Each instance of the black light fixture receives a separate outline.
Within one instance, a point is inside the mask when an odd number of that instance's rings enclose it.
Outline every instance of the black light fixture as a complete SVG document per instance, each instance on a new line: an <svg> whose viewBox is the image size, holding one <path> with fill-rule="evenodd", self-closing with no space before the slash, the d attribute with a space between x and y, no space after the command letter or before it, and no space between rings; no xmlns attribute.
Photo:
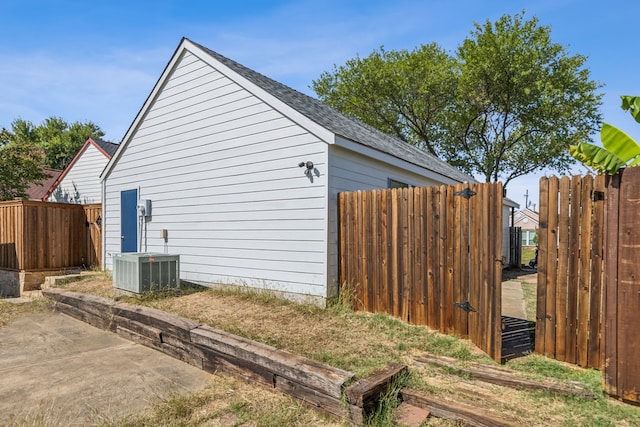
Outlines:
<svg viewBox="0 0 640 427"><path fill-rule="evenodd" d="M301 162L297 165L302 168L306 166L306 169L309 170L313 170L314 166L313 162L312 161L308 161L306 162Z"/></svg>
<svg viewBox="0 0 640 427"><path fill-rule="evenodd" d="M313 183L313 177L314 165L312 161L308 161L306 162L301 162L297 165L300 167L304 167L306 168L304 172L305 176L307 176Z"/></svg>

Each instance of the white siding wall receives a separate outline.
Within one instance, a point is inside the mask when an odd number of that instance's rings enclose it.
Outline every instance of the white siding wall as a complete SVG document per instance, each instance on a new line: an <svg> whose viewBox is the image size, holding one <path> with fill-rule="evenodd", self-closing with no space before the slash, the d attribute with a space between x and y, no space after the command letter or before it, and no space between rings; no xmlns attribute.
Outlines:
<svg viewBox="0 0 640 427"><path fill-rule="evenodd" d="M47 201L54 202L84 204L97 203L101 203L101 192L100 175L108 162L108 158L92 144L89 144L59 184L53 191Z"/></svg>
<svg viewBox="0 0 640 427"><path fill-rule="evenodd" d="M191 54L187 53L178 63L106 181L105 233L106 267L112 269L112 253L120 252L120 191L139 188L139 199L152 199L152 216L143 235L142 251L181 254L181 278L198 282L240 284L324 298L326 294L326 167L327 145ZM311 183L297 163L312 160L319 173ZM161 229L168 229L167 244L161 238Z"/></svg>
<svg viewBox="0 0 640 427"><path fill-rule="evenodd" d="M402 168L372 158L338 146L332 145L329 150L329 173L330 177L329 188L329 217L328 282L333 291L337 290L338 270L338 251L337 196L339 192L388 188L388 178L415 186L427 186L453 183L452 179L444 178L439 180L408 171Z"/></svg>

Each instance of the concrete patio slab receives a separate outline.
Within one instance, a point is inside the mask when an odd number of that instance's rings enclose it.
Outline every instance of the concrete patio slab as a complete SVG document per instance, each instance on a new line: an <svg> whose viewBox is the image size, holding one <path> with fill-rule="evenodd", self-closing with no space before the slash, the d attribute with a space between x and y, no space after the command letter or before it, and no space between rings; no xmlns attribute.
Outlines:
<svg viewBox="0 0 640 427"><path fill-rule="evenodd" d="M115 335L59 313L44 313L22 317L0 330L0 426L23 421L48 425L75 425L104 424L105 420L113 421L124 416L137 414L149 409L151 405L175 394L198 390L206 386L214 377L194 367L156 351L123 339Z"/></svg>

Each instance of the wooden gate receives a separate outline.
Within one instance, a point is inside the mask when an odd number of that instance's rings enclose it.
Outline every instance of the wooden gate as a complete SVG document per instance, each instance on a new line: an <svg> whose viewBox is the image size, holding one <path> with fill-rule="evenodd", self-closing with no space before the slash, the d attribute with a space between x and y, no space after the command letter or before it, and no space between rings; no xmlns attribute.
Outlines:
<svg viewBox="0 0 640 427"><path fill-rule="evenodd" d="M502 183L482 184L362 191L339 194L339 234L340 282L354 289L356 308L374 312L384 312L414 324L425 325L442 332L467 337L498 362L501 358L502 196Z"/></svg>
<svg viewBox="0 0 640 427"><path fill-rule="evenodd" d="M640 403L640 330L638 321L640 314L640 167L625 169L616 176L544 178L540 179L540 213L536 334L536 352L558 360L603 370L603 385L609 394L634 403Z"/></svg>
<svg viewBox="0 0 640 427"><path fill-rule="evenodd" d="M626 168L614 177L608 177L606 193L604 284L603 335L603 372L605 389L609 394L634 403L640 403L640 232L640 167Z"/></svg>
<svg viewBox="0 0 640 427"><path fill-rule="evenodd" d="M585 176L540 178L540 193L538 273L535 351L560 361L601 369L601 337L600 333L602 282L603 234L605 207L604 197L605 183L604 176Z"/></svg>

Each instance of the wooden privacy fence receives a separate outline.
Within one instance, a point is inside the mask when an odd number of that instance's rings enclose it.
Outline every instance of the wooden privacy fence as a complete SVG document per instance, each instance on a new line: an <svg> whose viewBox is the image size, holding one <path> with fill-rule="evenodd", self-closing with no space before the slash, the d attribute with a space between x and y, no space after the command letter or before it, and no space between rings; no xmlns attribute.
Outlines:
<svg viewBox="0 0 640 427"><path fill-rule="evenodd" d="M540 182L540 218L536 334L536 352L562 361L603 370L603 381L605 389L609 394L634 403L640 403L640 261L640 167L625 169L615 176L542 178Z"/></svg>
<svg viewBox="0 0 640 427"><path fill-rule="evenodd" d="M412 323L469 338L496 360L501 359L501 285L502 263L502 185L498 183L363 191L339 193L339 232L340 282L354 287L357 308L373 312L384 312Z"/></svg>
<svg viewBox="0 0 640 427"><path fill-rule="evenodd" d="M540 179L539 243L536 330L535 348L536 352L558 360L593 368L601 368L601 339L600 332L601 312L604 211L605 206L604 197L605 183L604 176L566 177L553 177Z"/></svg>
<svg viewBox="0 0 640 427"><path fill-rule="evenodd" d="M101 265L101 229L97 223L101 213L101 205L80 205L17 200L17 201L0 202L0 268L11 270L42 270L86 266Z"/></svg>

